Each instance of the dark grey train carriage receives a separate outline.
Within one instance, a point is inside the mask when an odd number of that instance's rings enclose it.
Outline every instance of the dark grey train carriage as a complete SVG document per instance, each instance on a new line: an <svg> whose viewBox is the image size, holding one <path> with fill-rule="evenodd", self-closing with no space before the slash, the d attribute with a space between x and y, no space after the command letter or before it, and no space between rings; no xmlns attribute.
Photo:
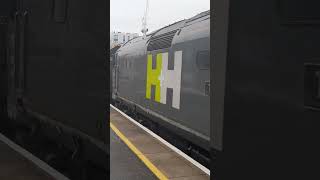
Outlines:
<svg viewBox="0 0 320 180"><path fill-rule="evenodd" d="M101 168L103 172L107 172L109 165L109 130L107 97L109 93L108 80L108 70L105 66L106 62L107 16L107 1L98 2L67 0L12 0L14 8L8 13L5 25L1 24L1 30L5 29L5 34L1 46L1 68L5 67L6 82L1 80L1 88L5 89L6 108L5 106L6 123L13 127L7 135L11 137L28 150L34 150L40 154L48 154L40 157L50 164L60 164L54 167L82 168L77 170L73 173L80 176L83 169L88 166ZM4 118L1 118L1 131L8 130L3 128ZM69 160L77 163L70 165ZM0 9L5 8L2 3ZM6 45L2 49L2 44Z"/></svg>
<svg viewBox="0 0 320 180"><path fill-rule="evenodd" d="M187 149L200 149L205 151L209 150L210 132L210 117L209 113L210 103L210 41L210 11L206 11L191 18L174 23L149 34L145 37L138 37L128 42L118 49L115 55L115 61L113 67L113 99L116 103L118 107L122 107L126 111L136 115L137 119L141 120L146 118L159 125L159 129L166 129L183 139Z"/></svg>
<svg viewBox="0 0 320 180"><path fill-rule="evenodd" d="M212 59L213 58L211 79L212 85L212 121L211 126L212 138L211 145L215 158L212 168L214 172L213 178L218 180L227 179L319 179L318 163L320 159L319 153L320 85L320 25L320 1L316 0L303 1L299 0L241 0L215 0L212 4L215 16L213 23Z"/></svg>

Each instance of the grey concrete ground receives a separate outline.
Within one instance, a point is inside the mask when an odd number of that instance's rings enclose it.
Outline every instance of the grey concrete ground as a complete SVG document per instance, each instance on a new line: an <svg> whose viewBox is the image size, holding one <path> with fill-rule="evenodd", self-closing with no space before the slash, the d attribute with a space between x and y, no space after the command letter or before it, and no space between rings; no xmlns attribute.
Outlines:
<svg viewBox="0 0 320 180"><path fill-rule="evenodd" d="M143 154L164 176L171 180L209 180L210 178L207 174L198 167L187 160L161 142L157 139L153 137L142 129L130 121L118 112L111 108L110 113L110 120L113 125L118 128L121 133Z"/></svg>
<svg viewBox="0 0 320 180"><path fill-rule="evenodd" d="M111 171L110 178L112 180L153 180L157 179L156 177L138 158L121 140L110 128L110 173Z"/></svg>
<svg viewBox="0 0 320 180"><path fill-rule="evenodd" d="M0 179L3 180L54 180L54 178L48 176L48 174L43 171L21 155L12 149L6 144L1 141L0 142Z"/></svg>

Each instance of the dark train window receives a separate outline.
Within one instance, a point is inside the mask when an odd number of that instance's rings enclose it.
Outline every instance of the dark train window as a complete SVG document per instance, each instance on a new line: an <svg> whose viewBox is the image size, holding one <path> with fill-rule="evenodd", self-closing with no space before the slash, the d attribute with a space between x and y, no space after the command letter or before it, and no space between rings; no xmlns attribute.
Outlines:
<svg viewBox="0 0 320 180"><path fill-rule="evenodd" d="M210 55L209 51L200 51L197 53L197 57L196 61L197 67L201 70L208 70L210 67Z"/></svg>
<svg viewBox="0 0 320 180"><path fill-rule="evenodd" d="M304 83L304 104L306 108L308 108L320 110L320 64L305 64Z"/></svg>
<svg viewBox="0 0 320 180"><path fill-rule="evenodd" d="M55 22L60 23L64 23L66 19L67 11L67 0L53 0L53 18Z"/></svg>
<svg viewBox="0 0 320 180"><path fill-rule="evenodd" d="M210 96L210 83L211 82L207 81L205 83L205 94L206 96Z"/></svg>

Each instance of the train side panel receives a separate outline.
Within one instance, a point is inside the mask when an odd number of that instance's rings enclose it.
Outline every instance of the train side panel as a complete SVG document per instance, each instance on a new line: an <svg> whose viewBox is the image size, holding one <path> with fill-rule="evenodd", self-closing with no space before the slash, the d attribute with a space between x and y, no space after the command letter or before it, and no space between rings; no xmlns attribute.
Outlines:
<svg viewBox="0 0 320 180"><path fill-rule="evenodd" d="M17 44L12 46L12 57L9 62L15 65L15 69L10 69L15 75L10 77L11 88L10 92L16 92L10 95L11 98L10 107L22 106L29 113L41 119L46 119L57 125L62 125L79 133L85 137L89 137L102 143L107 142L109 138L107 118L107 106L108 84L106 80L108 76L107 70L105 67L105 56L106 22L106 16L105 12L106 2L96 3L92 3L89 1L57 1L45 0L41 1L31 0L23 0L21 3L20 11L12 25L18 28L11 33L12 39L11 44Z"/></svg>
<svg viewBox="0 0 320 180"><path fill-rule="evenodd" d="M117 93L119 98L129 103L134 104L134 107L157 119L160 124L169 124L174 127L177 133L192 141L196 144L204 148L208 148L210 129L210 117L209 112L210 104L209 100L210 82L209 74L210 40L210 17L208 19L191 24L182 28L173 39L171 47L146 51L148 43L142 42L120 48L117 54L117 61L119 68L118 72L119 76L118 82L119 86ZM175 77L168 75L164 78L157 72L162 64L159 59L161 57L164 62L167 56L167 62L168 71L181 70L181 77L180 92L173 92L178 90L177 86L173 83L167 90L165 94L162 88L162 97L159 98L159 91L160 87L156 87L154 83L149 87L147 81L156 81L160 84L170 84L170 81L174 81ZM180 56L182 63L181 67L174 67L177 60ZM156 78L151 76L157 76Z"/></svg>

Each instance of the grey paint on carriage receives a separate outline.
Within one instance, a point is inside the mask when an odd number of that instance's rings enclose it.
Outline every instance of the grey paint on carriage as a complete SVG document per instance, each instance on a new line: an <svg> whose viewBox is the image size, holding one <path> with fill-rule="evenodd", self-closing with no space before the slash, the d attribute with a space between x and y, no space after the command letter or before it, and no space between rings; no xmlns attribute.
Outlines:
<svg viewBox="0 0 320 180"><path fill-rule="evenodd" d="M130 101L165 117L173 121L181 128L209 142L210 130L210 97L205 94L205 83L210 81L210 69L204 70L200 70L196 63L197 53L201 51L210 51L210 15L208 15L187 23L187 19L155 32L144 39L141 37L135 39L121 47L117 52L117 60L118 69L114 70L118 72L117 84L118 86L114 93L119 97ZM181 81L180 104L180 109L176 109L172 107L172 92L169 90L167 94L167 104L162 104L151 99L146 99L147 56L147 53L151 53L154 55L158 53L169 52L169 67L176 51L182 51L182 64ZM151 36L170 31L175 28L181 28L181 31L176 33L174 37L170 48L163 49L147 52L147 42ZM152 97L154 96L154 90L151 91Z"/></svg>

